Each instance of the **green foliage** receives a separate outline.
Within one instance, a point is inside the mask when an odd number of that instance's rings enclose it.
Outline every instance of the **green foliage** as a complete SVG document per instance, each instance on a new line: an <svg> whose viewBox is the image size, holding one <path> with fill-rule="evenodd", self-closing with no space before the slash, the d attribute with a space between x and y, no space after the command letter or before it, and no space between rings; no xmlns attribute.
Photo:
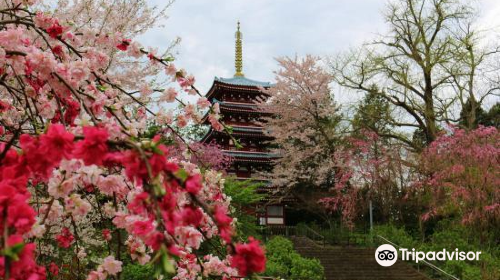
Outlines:
<svg viewBox="0 0 500 280"><path fill-rule="evenodd" d="M469 118L472 114L472 104L469 98L464 105L460 113L460 118L459 125L470 129L474 129L478 127L478 125L487 126L493 126L499 128L500 126L500 102L498 102L490 108L490 110L486 112L482 107L478 106L475 110L475 119L473 123L472 122L472 127L468 127Z"/></svg>
<svg viewBox="0 0 500 280"><path fill-rule="evenodd" d="M383 225L381 226L374 226L374 234L379 235L390 240L391 241L402 247L409 248L418 248L418 242L414 240L415 239L402 228L398 228L392 225Z"/></svg>
<svg viewBox="0 0 500 280"><path fill-rule="evenodd" d="M187 126L182 128L179 128L178 132L183 138L184 139L188 141L200 141L203 137L208 131L208 130L207 126L196 124L191 124Z"/></svg>
<svg viewBox="0 0 500 280"><path fill-rule="evenodd" d="M124 266L123 270L121 274L121 279L124 280L149 280L156 279L155 275L155 271L153 267L154 266L149 265L129 264L125 266Z"/></svg>
<svg viewBox="0 0 500 280"><path fill-rule="evenodd" d="M297 280L301 280L305 279L312 280L324 280L324 270L319 261L315 259L309 259L301 257L293 248L292 242L286 238L277 236L269 240L266 244L266 252L267 262L265 275L268 276L278 277L286 279Z"/></svg>
<svg viewBox="0 0 500 280"><path fill-rule="evenodd" d="M417 128L419 129L414 130L411 141L413 144L413 146L419 149L423 149L427 144L426 135L425 131L421 128Z"/></svg>
<svg viewBox="0 0 500 280"><path fill-rule="evenodd" d="M238 234L244 239L250 236L259 237L259 232L255 215L248 211L256 207L254 206L263 199L264 195L257 193L257 189L263 185L249 180L243 181L239 181L235 179L229 178L225 180L224 187L224 193L231 198L231 208L232 216L237 219L237 226Z"/></svg>
<svg viewBox="0 0 500 280"><path fill-rule="evenodd" d="M257 189L262 186L262 183L255 182L251 180L241 181L235 179L229 178L225 180L224 187L224 192L233 199L230 201L240 206L245 206L254 204L259 202L264 196L257 193Z"/></svg>
<svg viewBox="0 0 500 280"><path fill-rule="evenodd" d="M292 254L292 262L290 270L290 280L300 280L307 279L316 280L320 280L324 279L324 269L318 260L314 259L310 259L304 258L297 254Z"/></svg>
<svg viewBox="0 0 500 280"><path fill-rule="evenodd" d="M352 122L353 127L355 131L363 129L367 129L375 132L379 134L383 133L387 133L391 128L390 124L393 120L390 110L390 106L389 102L380 95L374 93L379 91L375 87L374 90L366 95L357 107Z"/></svg>
<svg viewBox="0 0 500 280"><path fill-rule="evenodd" d="M460 114L460 119L459 123L461 127L465 127L471 129L477 128L478 124L483 122L483 120L486 116L485 112L484 111L480 106L480 104L476 104L476 108L473 110L473 106L470 97L463 106L461 111ZM475 118L473 122L472 122L471 117L474 111ZM470 120L472 124L470 128L468 124Z"/></svg>
<svg viewBox="0 0 500 280"><path fill-rule="evenodd" d="M477 237L472 237L467 227L461 226L456 226L446 220L438 224L438 228L434 234L430 237L430 242L425 242L421 248L424 251L439 251L444 249L452 251L458 248L461 251L481 251L480 261L445 261L438 265L445 270L458 277L465 280L480 279L499 279L500 275L500 256L494 256L494 252L490 252L485 248L481 248L480 243Z"/></svg>
<svg viewBox="0 0 500 280"><path fill-rule="evenodd" d="M160 143L167 145L167 146L172 145L175 143L173 138L168 138L167 139L166 134L162 133L161 128L162 127L154 122L149 122L151 123L148 123L146 131L144 131L140 136L139 134L139 138L143 138L152 139L157 135L161 135Z"/></svg>
<svg viewBox="0 0 500 280"><path fill-rule="evenodd" d="M19 255L25 246L25 244L21 242L22 243L20 243L7 247L3 250L1 252L2 255L14 261L18 261L19 259Z"/></svg>
<svg viewBox="0 0 500 280"><path fill-rule="evenodd" d="M500 128L500 102L498 102L494 105L493 105L480 121L479 124L486 126L493 126L497 128Z"/></svg>

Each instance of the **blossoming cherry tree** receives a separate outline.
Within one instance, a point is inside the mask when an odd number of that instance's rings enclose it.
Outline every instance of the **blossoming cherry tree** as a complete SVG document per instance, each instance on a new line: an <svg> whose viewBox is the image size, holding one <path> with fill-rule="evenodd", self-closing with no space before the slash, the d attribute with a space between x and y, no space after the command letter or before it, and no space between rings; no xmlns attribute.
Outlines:
<svg viewBox="0 0 500 280"><path fill-rule="evenodd" d="M79 279L117 279L122 269L125 250L131 260L140 264L154 263L161 274L178 279L193 279L215 277L222 279L262 272L265 268L264 253L255 239L243 244L236 236L228 198L223 193L223 179L220 173L195 158L197 153L189 148L181 155L173 152L172 142L183 142L175 127L183 127L189 122L197 123L206 111L216 129L224 129L224 125L218 122L218 109L201 96L194 86L195 79L175 67L170 57L160 57L119 33L108 33L90 28L76 28L67 18L63 21L35 9L38 1L13 0L0 3L0 274L5 279L44 279L48 276L55 277L61 273L73 273ZM116 73L107 71L111 54L118 52L132 60L141 61L169 76L174 83L167 89L150 87L146 79L139 88ZM201 253L200 246L219 241L226 250L217 255ZM177 101L183 106L180 113L161 109L161 103ZM194 104L181 100L183 94L198 96ZM156 135L150 135L149 126L152 122L157 126Z"/></svg>

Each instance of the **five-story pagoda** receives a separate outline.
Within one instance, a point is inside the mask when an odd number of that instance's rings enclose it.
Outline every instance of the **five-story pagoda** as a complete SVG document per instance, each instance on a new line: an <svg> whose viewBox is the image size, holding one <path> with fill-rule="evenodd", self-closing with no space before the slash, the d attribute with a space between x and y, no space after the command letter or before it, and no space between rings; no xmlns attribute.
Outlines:
<svg viewBox="0 0 500 280"><path fill-rule="evenodd" d="M239 21L236 33L236 47L235 64L236 72L232 78L215 78L212 86L205 97L213 104L218 103L220 108L221 122L232 128L231 136L226 132L219 132L211 128L200 142L207 143L215 143L221 147L224 153L232 158L232 163L227 171L228 175L233 175L238 179L245 180L250 178L254 180L262 180L258 174L263 171L270 171L277 155L272 153L269 148L269 142L271 138L264 133L265 128L262 124L261 120L263 116L269 116L268 112L262 111L257 104L261 100L265 100L269 96L263 91L273 85L268 82L262 82L246 78L242 71L243 66L242 47L242 34L240 29ZM264 201L259 212L259 224L284 224L284 205L274 203L267 205ZM268 192L271 186L267 183L263 190Z"/></svg>

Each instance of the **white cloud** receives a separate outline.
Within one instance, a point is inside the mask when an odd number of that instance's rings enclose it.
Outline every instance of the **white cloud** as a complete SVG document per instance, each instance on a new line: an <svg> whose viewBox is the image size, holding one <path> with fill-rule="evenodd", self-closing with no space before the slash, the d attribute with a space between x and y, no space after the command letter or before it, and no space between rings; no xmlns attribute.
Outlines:
<svg viewBox="0 0 500 280"><path fill-rule="evenodd" d="M383 33L385 26L382 13L386 0L310 0L306 1L292 0L177 0L168 11L169 17L164 28L151 30L141 38L145 45L151 45L163 49L179 35L182 39L178 52L176 65L185 69L196 76L198 88L205 92L210 88L214 76L230 77L234 72L234 34L237 20L241 21L244 38L243 44L244 52L244 71L247 77L270 82L274 79L273 71L277 68L274 58L279 56L312 54L320 56L331 55L369 40L379 33ZM500 25L500 0L481 0L480 2L485 14L480 18L481 26L491 27ZM149 0L153 3L161 6L164 0Z"/></svg>

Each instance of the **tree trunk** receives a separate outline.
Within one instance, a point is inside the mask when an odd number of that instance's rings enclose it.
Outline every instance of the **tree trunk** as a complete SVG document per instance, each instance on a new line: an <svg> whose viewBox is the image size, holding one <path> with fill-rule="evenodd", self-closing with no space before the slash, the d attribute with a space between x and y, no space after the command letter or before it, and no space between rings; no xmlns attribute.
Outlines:
<svg viewBox="0 0 500 280"><path fill-rule="evenodd" d="M434 108L432 81L431 74L429 73L424 73L425 85L424 100L425 106L424 117L426 126L425 131L426 140L428 144L435 140L437 135L436 118Z"/></svg>

